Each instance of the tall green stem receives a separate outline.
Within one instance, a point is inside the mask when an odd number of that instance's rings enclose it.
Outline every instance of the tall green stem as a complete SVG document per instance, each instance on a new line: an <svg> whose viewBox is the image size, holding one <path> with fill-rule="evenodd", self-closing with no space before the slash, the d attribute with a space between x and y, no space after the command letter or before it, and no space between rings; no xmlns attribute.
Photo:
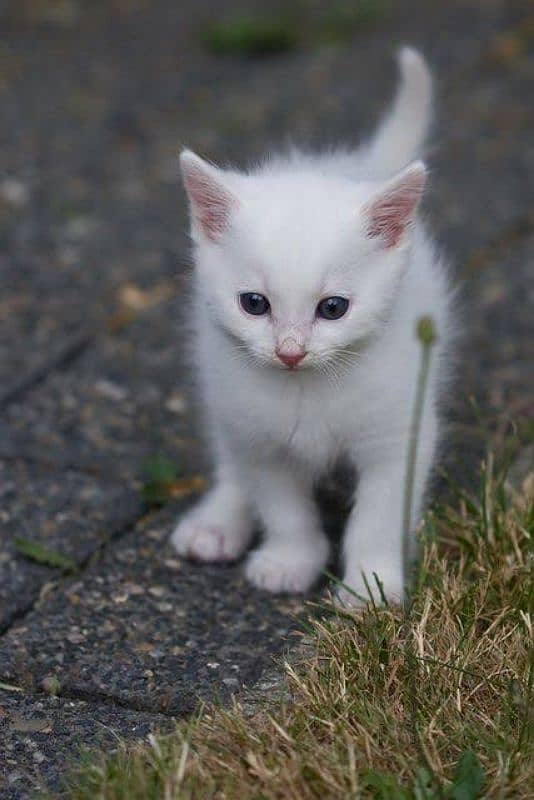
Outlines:
<svg viewBox="0 0 534 800"><path fill-rule="evenodd" d="M407 580L409 569L410 540L412 521L413 492L415 477L418 445L431 357L431 349L437 337L432 317L424 316L417 321L416 334L422 346L420 367L417 381L407 457L403 509L403 572L405 587L404 625L406 634L405 643L405 661L407 672L407 683L411 728L414 744L418 751L421 761L426 767L438 796L441 800L444 795L441 783L436 776L422 744L419 731L419 711L417 687L417 674L418 666L413 638L412 619L413 598L411 588Z"/></svg>
<svg viewBox="0 0 534 800"><path fill-rule="evenodd" d="M424 316L417 321L416 334L422 346L421 361L417 382L415 399L411 424L404 490L402 536L403 534L403 569L404 581L406 585L409 568L410 539L412 520L413 493L416 469L418 444L428 378L432 347L437 338L432 317Z"/></svg>

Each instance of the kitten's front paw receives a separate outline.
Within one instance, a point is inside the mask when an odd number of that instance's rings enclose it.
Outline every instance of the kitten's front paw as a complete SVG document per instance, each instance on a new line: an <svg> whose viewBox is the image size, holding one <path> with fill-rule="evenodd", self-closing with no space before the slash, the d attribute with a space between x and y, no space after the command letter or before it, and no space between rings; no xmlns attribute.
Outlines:
<svg viewBox="0 0 534 800"><path fill-rule="evenodd" d="M252 553L247 560L245 571L247 579L257 588L274 593L284 593L297 594L307 592L318 579L326 564L327 558L327 547L321 547L319 552L312 554L308 552L286 547L278 548L267 544Z"/></svg>
<svg viewBox="0 0 534 800"><path fill-rule="evenodd" d="M182 519L171 536L171 542L178 553L182 556L190 559L207 562L235 561L243 555L249 543L251 536L251 527L248 520L242 519L237 519L232 522L218 517L211 517L198 512L194 512Z"/></svg>
<svg viewBox="0 0 534 800"><path fill-rule="evenodd" d="M383 604L384 599L391 604L398 604L403 601L404 589L401 572L393 570L389 571L384 570L377 572L379 584L373 572L366 573L367 584L363 577L362 572L348 572L343 579L344 586L340 587L335 593L335 599L338 604L345 607L356 607L364 605L372 599L378 605Z"/></svg>

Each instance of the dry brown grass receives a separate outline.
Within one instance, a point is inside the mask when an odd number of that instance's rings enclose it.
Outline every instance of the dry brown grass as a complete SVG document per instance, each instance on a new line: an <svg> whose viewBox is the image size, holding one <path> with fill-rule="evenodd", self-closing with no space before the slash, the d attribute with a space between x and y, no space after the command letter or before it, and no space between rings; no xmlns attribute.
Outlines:
<svg viewBox="0 0 534 800"><path fill-rule="evenodd" d="M292 699L290 703L263 702L251 716L237 704L230 710L210 709L169 736L152 739L149 745L121 749L111 757L98 757L80 769L66 795L75 800L170 800L218 798L232 800L290 800L378 798L404 800L499 798L531 798L534 794L534 764L532 739L534 612L533 601L534 475L514 497L485 467L479 499L462 494L456 508L438 508L429 515L423 536L421 564L410 609L373 606L347 614L326 606L314 609L299 660L285 666Z"/></svg>

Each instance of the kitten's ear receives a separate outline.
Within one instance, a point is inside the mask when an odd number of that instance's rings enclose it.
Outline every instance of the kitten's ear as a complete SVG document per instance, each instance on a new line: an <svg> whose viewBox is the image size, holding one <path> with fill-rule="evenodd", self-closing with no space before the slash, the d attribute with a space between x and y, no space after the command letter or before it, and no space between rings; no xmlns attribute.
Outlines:
<svg viewBox="0 0 534 800"><path fill-rule="evenodd" d="M180 156L180 165L184 184L190 204L193 228L197 228L205 237L214 242L218 241L220 237L229 226L232 211L237 207L237 200L234 196L224 185L224 173L206 162L191 151L185 149Z"/></svg>
<svg viewBox="0 0 534 800"><path fill-rule="evenodd" d="M426 168L422 161L417 161L410 165L396 176L384 187L364 206L363 213L367 236L380 239L384 247L388 249L396 246L402 239L404 234L413 223L426 181Z"/></svg>

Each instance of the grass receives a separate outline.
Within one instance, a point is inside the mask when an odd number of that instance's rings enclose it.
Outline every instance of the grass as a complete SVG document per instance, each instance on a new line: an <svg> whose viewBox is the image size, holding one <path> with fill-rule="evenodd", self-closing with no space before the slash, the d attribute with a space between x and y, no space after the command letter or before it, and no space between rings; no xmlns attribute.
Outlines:
<svg viewBox="0 0 534 800"><path fill-rule="evenodd" d="M269 13L235 12L205 25L200 32L200 38L206 48L216 54L254 57L271 55L294 49L302 45L343 42L358 33L377 25L387 17L391 10L391 0L336 0L327 4L316 3L311 0L294 0Z"/></svg>
<svg viewBox="0 0 534 800"><path fill-rule="evenodd" d="M534 520L534 475L527 478L519 492L510 489L489 458L481 470L479 493L473 496L462 489L455 504L435 508L427 517L422 533L420 566L409 609L371 604L356 611L340 611L327 604L313 608L298 656L284 666L291 702L265 697L256 703L253 711L236 703L231 709L207 708L195 719L182 723L172 735L151 737L149 743L128 747L122 744L114 754L92 755L70 778L65 795L72 800L295 800L377 798L381 800L474 800L478 798L532 798L534 783L533 714L534 703L533 556Z"/></svg>
<svg viewBox="0 0 534 800"><path fill-rule="evenodd" d="M298 39L297 33L293 25L288 21L280 21L276 17L243 15L236 15L228 19L213 23L206 27L202 32L201 38L208 49L217 54L233 54L253 56L262 56L281 52L292 49L297 45Z"/></svg>

